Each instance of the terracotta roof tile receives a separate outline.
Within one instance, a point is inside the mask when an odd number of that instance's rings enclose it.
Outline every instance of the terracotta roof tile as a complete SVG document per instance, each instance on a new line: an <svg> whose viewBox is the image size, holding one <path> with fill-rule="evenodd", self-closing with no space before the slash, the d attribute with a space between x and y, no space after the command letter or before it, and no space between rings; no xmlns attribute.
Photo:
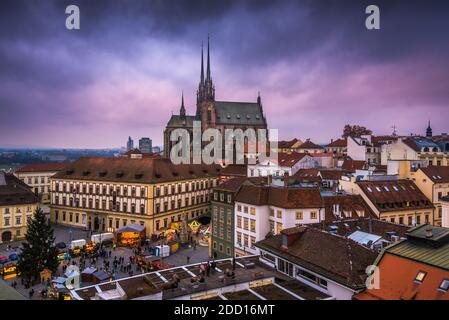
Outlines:
<svg viewBox="0 0 449 320"><path fill-rule="evenodd" d="M284 235L273 236L256 243L257 247L271 252L297 264L307 269L352 288L360 288L364 287L366 276L365 269L375 261L377 254L349 239L313 228L304 226L283 230ZM282 236L295 235L295 232L299 233L291 243L286 248L282 246Z"/></svg>
<svg viewBox="0 0 449 320"><path fill-rule="evenodd" d="M20 168L15 171L17 173L39 172L54 172L59 171L66 167L69 163L36 163L32 164L27 164Z"/></svg>
<svg viewBox="0 0 449 320"><path fill-rule="evenodd" d="M187 164L174 165L169 159L163 158L142 158L134 159L123 157L114 158L92 157L83 157L69 165L63 170L54 175L53 178L60 179L94 180L105 181L143 183L157 183L211 177L217 177L220 173L221 168L219 165Z"/></svg>

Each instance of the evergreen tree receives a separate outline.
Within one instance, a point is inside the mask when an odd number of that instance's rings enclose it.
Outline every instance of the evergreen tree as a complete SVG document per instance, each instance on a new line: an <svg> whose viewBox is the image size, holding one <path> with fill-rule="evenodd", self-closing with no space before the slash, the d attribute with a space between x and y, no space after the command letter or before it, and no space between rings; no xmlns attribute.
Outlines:
<svg viewBox="0 0 449 320"><path fill-rule="evenodd" d="M55 241L53 230L50 224L46 219L45 215L41 209L37 208L33 217L27 222L27 231L25 239L26 241L22 243L22 247L17 266L18 270L25 279L31 281L37 280L40 276L40 272L46 268L55 273L59 264L57 259L58 251L54 244L54 239Z"/></svg>

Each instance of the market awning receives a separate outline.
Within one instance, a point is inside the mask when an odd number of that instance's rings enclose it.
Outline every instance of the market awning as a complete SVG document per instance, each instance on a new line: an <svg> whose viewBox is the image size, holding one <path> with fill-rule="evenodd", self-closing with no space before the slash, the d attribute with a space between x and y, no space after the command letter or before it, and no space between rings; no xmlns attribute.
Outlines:
<svg viewBox="0 0 449 320"><path fill-rule="evenodd" d="M135 224L130 224L116 230L116 233L131 232L140 233L144 231L146 227L139 224L133 223Z"/></svg>

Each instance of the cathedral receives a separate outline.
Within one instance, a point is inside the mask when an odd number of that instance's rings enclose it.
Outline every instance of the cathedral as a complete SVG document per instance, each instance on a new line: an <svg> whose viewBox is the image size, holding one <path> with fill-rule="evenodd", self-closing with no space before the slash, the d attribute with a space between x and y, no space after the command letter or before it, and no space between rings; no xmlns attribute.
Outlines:
<svg viewBox="0 0 449 320"><path fill-rule="evenodd" d="M224 136L224 129L240 129L245 130L251 128L257 131L257 129L267 129L267 123L263 111L260 95L258 95L256 102L242 102L220 101L215 101L215 87L213 83L211 74L210 51L209 39L208 41L207 50L207 59L206 74L204 71L204 59L203 48L201 54L201 67L200 80L197 92L196 111L195 115L187 115L184 103L184 97L182 96L179 115L172 115L164 131L164 156L169 158L172 145L177 142L170 142L170 135L173 130L182 128L189 130L192 139L193 127L193 121L201 121L201 130L203 131L209 128L214 128L219 129Z"/></svg>

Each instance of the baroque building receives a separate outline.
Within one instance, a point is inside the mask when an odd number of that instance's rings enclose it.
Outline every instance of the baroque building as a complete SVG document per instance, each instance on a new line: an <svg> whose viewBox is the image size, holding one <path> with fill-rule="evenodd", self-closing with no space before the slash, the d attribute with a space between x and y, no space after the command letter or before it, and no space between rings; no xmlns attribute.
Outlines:
<svg viewBox="0 0 449 320"><path fill-rule="evenodd" d="M224 137L224 129L241 129L244 131L251 128L257 131L257 129L267 129L267 124L262 105L260 94L258 96L256 102L243 102L217 101L215 98L215 86L212 79L211 73L210 50L209 40L208 42L207 53L207 60L206 73L204 70L204 55L202 49L201 56L201 67L200 80L197 92L196 111L195 115L187 115L183 94L179 115L172 115L164 131L164 156L169 158L171 148L177 142L170 142L170 136L174 129L186 129L190 134L191 142L193 135L193 125L194 121L201 121L201 133L210 128L218 128Z"/></svg>

